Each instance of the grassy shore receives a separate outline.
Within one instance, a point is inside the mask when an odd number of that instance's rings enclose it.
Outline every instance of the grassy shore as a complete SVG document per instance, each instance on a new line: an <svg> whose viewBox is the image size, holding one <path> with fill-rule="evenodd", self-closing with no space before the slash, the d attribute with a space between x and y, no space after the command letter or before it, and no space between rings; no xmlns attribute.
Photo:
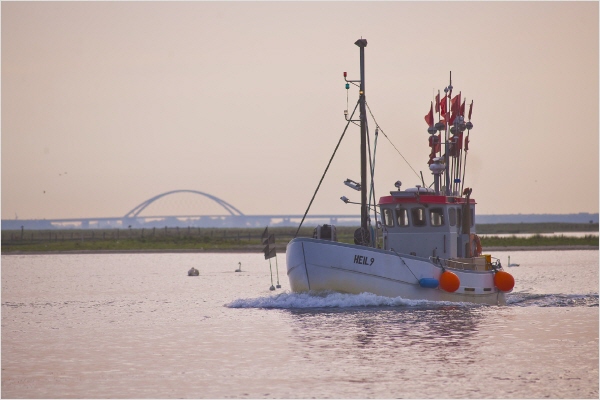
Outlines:
<svg viewBox="0 0 600 400"><path fill-rule="evenodd" d="M149 251L193 251L197 252L208 251L235 251L258 252L262 251L261 236L265 228L164 228L158 229L125 229L71 230L21 231L2 231L2 254L14 253L51 252L80 252L85 251L96 252ZM294 237L296 229L288 228L269 228L269 232L275 235L277 251L284 252L286 243ZM340 241L346 241L351 239L352 232L341 229ZM304 228L299 231L299 236L311 236L313 228Z"/></svg>
<svg viewBox="0 0 600 400"><path fill-rule="evenodd" d="M206 252L262 252L261 238L264 228L162 228L157 229L54 230L38 231L2 231L2 254L85 252L122 252L133 251L152 252L175 251ZM597 249L599 244L598 235L598 224L496 224L476 226L478 233L489 235L512 233L534 233L532 237L500 236L481 237L482 247L496 249L583 248ZM284 227L269 228L269 232L275 235L277 251L283 252L288 242L295 236L296 228ZM353 234L356 228L340 226L337 229L338 241L345 243L353 243ZM590 231L589 235L582 237L554 236L540 236L542 232ZM303 227L297 235L301 237L312 237L313 227Z"/></svg>

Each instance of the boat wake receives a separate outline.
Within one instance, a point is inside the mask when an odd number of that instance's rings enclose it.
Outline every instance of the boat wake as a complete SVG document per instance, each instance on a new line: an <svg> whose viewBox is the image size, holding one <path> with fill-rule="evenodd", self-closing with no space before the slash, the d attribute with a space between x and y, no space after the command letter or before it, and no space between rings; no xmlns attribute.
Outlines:
<svg viewBox="0 0 600 400"><path fill-rule="evenodd" d="M462 303L442 301L414 300L408 300L400 297L392 298L383 296L379 296L371 293L362 293L357 295L325 291L324 292L282 293L277 295L250 299L237 299L224 306L231 308L253 308L286 309L342 308L365 307L416 307L449 306L457 307L464 306L474 306L474 303Z"/></svg>
<svg viewBox="0 0 600 400"><path fill-rule="evenodd" d="M584 295L574 294L541 294L519 293L510 293L506 298L508 306L513 306L526 307L530 306L545 307L599 307L599 298L598 294L588 294Z"/></svg>
<svg viewBox="0 0 600 400"><path fill-rule="evenodd" d="M245 299L237 299L224 305L229 308L291 309L342 308L385 307L437 307L442 306L465 307L476 307L484 305L465 302L461 303L441 301L415 300L410 300L399 297L393 298L367 293L363 293L358 295L324 291L325 292L311 292L295 293L285 292L277 295ZM599 307L599 294L577 295L551 294L512 293L507 295L507 306L528 307Z"/></svg>

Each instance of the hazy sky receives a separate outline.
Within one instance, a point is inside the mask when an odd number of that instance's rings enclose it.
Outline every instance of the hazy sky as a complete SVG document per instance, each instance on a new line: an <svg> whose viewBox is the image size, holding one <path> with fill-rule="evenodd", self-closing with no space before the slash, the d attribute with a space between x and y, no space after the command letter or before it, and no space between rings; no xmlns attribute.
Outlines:
<svg viewBox="0 0 600 400"><path fill-rule="evenodd" d="M416 171L422 171L428 185L433 179L428 170L428 133L424 117L437 90L446 87L451 70L454 88L474 104L465 186L472 186L479 214L598 212L599 88L599 2L61 2L1 2L2 133L2 219L101 217L121 216L141 202L157 194L176 189L198 190L221 198L248 214L303 214L346 123L343 114L347 99L342 73L347 70L350 79L359 79L359 50L354 41L366 37L366 97L377 122ZM361 196L342 184L346 178L359 180L359 128L352 126L346 134L310 213L359 214L358 207L340 202L342 194L357 202ZM398 179L408 188L421 182L388 141L379 135L376 164L377 196L387 195ZM221 214L225 211L209 200L195 196L170 200L175 213ZM351 110L357 99L357 89L348 91ZM166 202L145 214L159 213Z"/></svg>

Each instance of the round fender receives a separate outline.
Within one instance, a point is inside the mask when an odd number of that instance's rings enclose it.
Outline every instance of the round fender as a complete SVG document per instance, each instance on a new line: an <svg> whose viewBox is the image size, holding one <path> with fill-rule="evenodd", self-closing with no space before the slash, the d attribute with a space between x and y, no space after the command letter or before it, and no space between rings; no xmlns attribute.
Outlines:
<svg viewBox="0 0 600 400"><path fill-rule="evenodd" d="M494 277L494 283L497 288L501 291L506 292L510 292L514 287L515 282L513 276L507 272L503 271L497 271Z"/></svg>
<svg viewBox="0 0 600 400"><path fill-rule="evenodd" d="M454 292L459 289L460 283L460 279L457 275L452 272L448 271L444 271L441 275L439 280L440 288L447 292Z"/></svg>

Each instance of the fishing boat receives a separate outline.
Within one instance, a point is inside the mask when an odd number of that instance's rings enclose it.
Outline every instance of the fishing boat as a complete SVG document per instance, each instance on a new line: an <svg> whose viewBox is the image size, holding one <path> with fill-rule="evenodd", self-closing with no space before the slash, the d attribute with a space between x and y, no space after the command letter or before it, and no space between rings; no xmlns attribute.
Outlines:
<svg viewBox="0 0 600 400"><path fill-rule="evenodd" d="M444 97L435 96L436 124L433 99L429 112L425 117L428 127L430 152L428 165L433 178L431 184L426 185L421 173L421 185L404 189L400 181L395 182L396 189L381 197L375 205L366 196L375 199L373 183L375 154L370 152L371 144L368 131L364 68L367 40L361 38L354 43L360 48L360 80L349 80L345 71L346 90L352 85L359 87L359 98L353 112L345 111L346 130L351 122L360 126L361 181L357 182L347 179L346 185L361 192L361 225L354 234L354 244L337 242L336 226L326 224L315 227L313 238L297 236L304 219L300 224L295 238L288 243L286 251L287 274L292 292L319 291L331 291L358 294L367 292L383 296L417 300L452 302L464 302L497 305L506 305L505 293L513 291L514 278L502 268L500 260L484 253L476 229L475 199L471 198L472 189L464 186L471 120L473 101L469 107L469 114L465 115L465 101L461 102L462 93L453 92L451 72L449 85L444 88ZM306 216L319 188L320 182L304 216ZM374 142L381 127L376 125ZM354 120L357 109L360 116ZM342 200L349 203L345 195Z"/></svg>

